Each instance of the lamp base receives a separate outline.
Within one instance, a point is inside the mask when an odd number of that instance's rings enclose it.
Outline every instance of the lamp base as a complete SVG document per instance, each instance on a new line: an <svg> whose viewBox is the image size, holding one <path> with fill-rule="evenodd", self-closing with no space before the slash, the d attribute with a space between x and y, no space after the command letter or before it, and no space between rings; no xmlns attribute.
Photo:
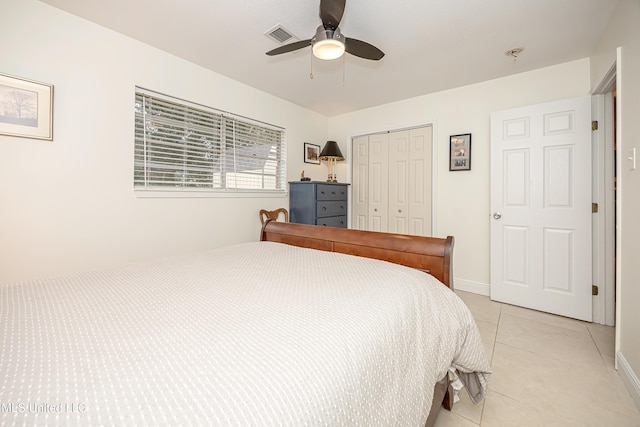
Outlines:
<svg viewBox="0 0 640 427"><path fill-rule="evenodd" d="M328 161L328 177L327 182L337 182L337 175L335 172L335 158L329 158Z"/></svg>

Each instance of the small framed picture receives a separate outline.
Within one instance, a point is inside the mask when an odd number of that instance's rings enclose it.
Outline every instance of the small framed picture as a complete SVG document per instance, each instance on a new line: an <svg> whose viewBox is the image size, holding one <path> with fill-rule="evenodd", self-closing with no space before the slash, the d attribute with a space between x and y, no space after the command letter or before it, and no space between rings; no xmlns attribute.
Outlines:
<svg viewBox="0 0 640 427"><path fill-rule="evenodd" d="M5 135L48 140L53 140L53 85L33 81L7 75L0 74L0 134Z"/></svg>
<svg viewBox="0 0 640 427"><path fill-rule="evenodd" d="M450 161L449 170L454 171L471 170L471 134L450 135Z"/></svg>
<svg viewBox="0 0 640 427"><path fill-rule="evenodd" d="M318 145L308 143L304 143L304 162L314 164L320 165L320 160L319 156L320 154L320 146Z"/></svg>

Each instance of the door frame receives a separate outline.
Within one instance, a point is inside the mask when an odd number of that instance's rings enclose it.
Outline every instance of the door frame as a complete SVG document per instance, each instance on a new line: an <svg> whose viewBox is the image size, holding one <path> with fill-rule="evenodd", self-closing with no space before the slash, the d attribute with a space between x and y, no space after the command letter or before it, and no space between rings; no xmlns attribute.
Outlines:
<svg viewBox="0 0 640 427"><path fill-rule="evenodd" d="M616 252L616 227L614 182L616 159L614 153L615 128L613 111L615 100L612 93L616 88L617 72L617 66L615 61L592 93L592 120L598 121L598 130L592 133L593 202L598 204L598 213L593 216L593 251L592 258L594 284L600 288L597 296L593 296L593 322L610 326L615 326L616 312L615 292L616 280L615 266Z"/></svg>

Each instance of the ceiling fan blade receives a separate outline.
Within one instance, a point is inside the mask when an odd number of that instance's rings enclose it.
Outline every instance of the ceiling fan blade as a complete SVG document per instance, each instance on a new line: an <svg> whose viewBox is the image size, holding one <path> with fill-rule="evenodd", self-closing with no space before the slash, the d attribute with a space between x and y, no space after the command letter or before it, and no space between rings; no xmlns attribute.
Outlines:
<svg viewBox="0 0 640 427"><path fill-rule="evenodd" d="M381 50L374 46L366 42L351 38L345 38L345 51L351 54L365 59L374 60L380 60L385 54Z"/></svg>
<svg viewBox="0 0 640 427"><path fill-rule="evenodd" d="M291 43L274 49L270 51L266 52L267 55L272 56L281 54L297 50L311 45L311 41L312 40L309 39Z"/></svg>
<svg viewBox="0 0 640 427"><path fill-rule="evenodd" d="M342 18L344 12L346 0L320 0L320 17L322 22L325 29L335 29L339 24Z"/></svg>

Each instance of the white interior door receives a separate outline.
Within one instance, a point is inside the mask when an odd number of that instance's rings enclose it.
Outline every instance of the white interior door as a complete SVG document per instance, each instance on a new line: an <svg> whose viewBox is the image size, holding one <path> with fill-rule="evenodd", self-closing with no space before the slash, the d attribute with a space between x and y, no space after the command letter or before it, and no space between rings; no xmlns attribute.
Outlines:
<svg viewBox="0 0 640 427"><path fill-rule="evenodd" d="M433 138L431 125L430 126L409 130L410 149L409 180L408 210L409 214L409 234L423 236L432 236L432 166Z"/></svg>
<svg viewBox="0 0 640 427"><path fill-rule="evenodd" d="M388 231L394 233L405 234L409 233L408 215L409 209L409 192L408 188L409 184L408 180L409 168L409 153L410 147L408 130L392 132L389 135L389 152L388 156L389 168L389 218Z"/></svg>
<svg viewBox="0 0 640 427"><path fill-rule="evenodd" d="M352 173L353 177L352 182L352 204L351 208L352 212L352 228L359 230L367 230L369 221L369 176L368 172L369 166L369 137L365 135L353 138L352 143Z"/></svg>
<svg viewBox="0 0 640 427"><path fill-rule="evenodd" d="M491 115L491 298L498 301L588 321L592 319L591 295L592 275L591 260L591 104L589 96L497 112Z"/></svg>
<svg viewBox="0 0 640 427"><path fill-rule="evenodd" d="M388 232L388 145L389 137L387 132L382 134L374 134L369 136L369 225L368 230L373 231Z"/></svg>

